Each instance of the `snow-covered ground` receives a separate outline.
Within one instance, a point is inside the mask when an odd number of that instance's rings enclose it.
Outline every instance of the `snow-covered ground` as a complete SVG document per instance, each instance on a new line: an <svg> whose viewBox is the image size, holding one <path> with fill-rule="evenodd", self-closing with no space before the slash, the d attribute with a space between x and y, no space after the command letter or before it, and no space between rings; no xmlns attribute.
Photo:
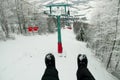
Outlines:
<svg viewBox="0 0 120 80"><path fill-rule="evenodd" d="M94 56L90 49L86 48L86 43L77 41L75 39L75 35L74 35L72 30L69 30L65 29L63 30L62 31L62 37L64 53L63 56L67 56L65 57L59 57L58 53L57 52L57 33L53 34L49 34L40 36L39 35L31 36L16 36L16 40L10 40L6 42L0 42L0 80L41 80L41 78L44 72L45 68L44 58L46 54L50 52L54 54L56 59L56 66L59 72L59 76L60 80L78 80L76 79L77 63L77 55L80 53L86 54L88 58L88 67L96 79L97 80L119 80L113 76L109 73L108 73L102 63L96 58Z"/></svg>

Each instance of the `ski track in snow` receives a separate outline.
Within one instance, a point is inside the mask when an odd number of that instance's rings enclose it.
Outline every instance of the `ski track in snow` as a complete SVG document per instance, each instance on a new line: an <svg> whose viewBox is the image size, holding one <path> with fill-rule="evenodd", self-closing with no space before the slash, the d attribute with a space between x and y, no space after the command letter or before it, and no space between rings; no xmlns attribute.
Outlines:
<svg viewBox="0 0 120 80"><path fill-rule="evenodd" d="M49 34L40 36L39 35L29 36L20 36L22 35L16 36L16 40L10 40L6 42L0 42L0 80L41 80L41 78L43 74L46 67L45 68L44 58L46 54L50 52L54 54L55 56L56 62L56 66L58 70L60 80L78 80L76 79L77 63L77 55L80 53L86 54L88 58L88 67L96 79L97 80L119 80L113 76L109 73L108 73L103 65L98 59L94 57L94 55L89 48L86 48L86 43L77 41L75 39L75 35L74 35L72 30L63 29L62 32L63 49L64 51L62 55L64 56L60 58L57 52L57 33L53 34ZM65 56L67 57L64 57Z"/></svg>

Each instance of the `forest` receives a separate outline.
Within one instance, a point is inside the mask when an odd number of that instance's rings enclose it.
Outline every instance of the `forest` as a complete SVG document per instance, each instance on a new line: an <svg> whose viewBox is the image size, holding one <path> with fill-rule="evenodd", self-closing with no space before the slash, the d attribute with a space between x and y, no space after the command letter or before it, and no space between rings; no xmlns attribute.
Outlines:
<svg viewBox="0 0 120 80"><path fill-rule="evenodd" d="M101 0L95 5L97 5L95 9L92 14L91 23L91 25L88 30L90 31L86 34L90 34L86 36L88 36L89 37L88 42L89 47L93 50L96 56L104 63L105 63L106 69L110 70L112 74L116 75L116 76L120 77L120 34L119 36L120 32L120 0Z"/></svg>

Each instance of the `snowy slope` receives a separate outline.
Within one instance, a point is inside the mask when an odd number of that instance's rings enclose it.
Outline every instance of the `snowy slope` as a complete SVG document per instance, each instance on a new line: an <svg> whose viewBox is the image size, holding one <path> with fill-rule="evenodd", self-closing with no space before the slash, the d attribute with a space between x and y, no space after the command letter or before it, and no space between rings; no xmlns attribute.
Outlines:
<svg viewBox="0 0 120 80"><path fill-rule="evenodd" d="M63 55L66 55L66 57L59 57L58 53L57 52L57 33L53 34L49 34L40 36L38 35L30 36L24 37L26 36L16 36L16 40L13 40L5 42L0 42L0 80L41 80L41 78L44 72L45 68L44 58L47 53L51 52L55 55L56 61L56 66L59 72L59 76L60 80L77 80L76 78L77 62L76 58L79 53L83 53L87 55L89 61L88 63L88 67L96 79L97 80L119 80L117 79L109 73L106 70L102 64L94 57L93 53L91 53L90 49L86 48L86 43L77 41L75 40L75 36L71 30L64 29L63 31L62 29L62 37L64 53Z"/></svg>

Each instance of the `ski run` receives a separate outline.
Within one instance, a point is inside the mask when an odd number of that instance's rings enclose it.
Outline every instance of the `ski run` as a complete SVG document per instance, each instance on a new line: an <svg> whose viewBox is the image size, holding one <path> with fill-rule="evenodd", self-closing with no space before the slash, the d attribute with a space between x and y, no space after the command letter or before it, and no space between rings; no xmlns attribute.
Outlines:
<svg viewBox="0 0 120 80"><path fill-rule="evenodd" d="M59 73L59 76L60 80L77 80L76 76L77 66L77 58L78 54L86 54L88 58L88 67L91 72L95 78L97 80L119 80L113 76L108 72L106 71L105 67L94 55L90 49L86 47L86 43L78 41L75 38L75 36L72 30L64 29L62 29L62 40L63 50L62 57L59 56L57 52L57 32L54 34L38 35L24 36L20 35L16 35L16 40L9 40L5 42L0 41L0 80L41 80L41 78L44 73L45 68L46 68L44 60L45 56L47 53L51 53L54 54L56 62L56 67Z"/></svg>

